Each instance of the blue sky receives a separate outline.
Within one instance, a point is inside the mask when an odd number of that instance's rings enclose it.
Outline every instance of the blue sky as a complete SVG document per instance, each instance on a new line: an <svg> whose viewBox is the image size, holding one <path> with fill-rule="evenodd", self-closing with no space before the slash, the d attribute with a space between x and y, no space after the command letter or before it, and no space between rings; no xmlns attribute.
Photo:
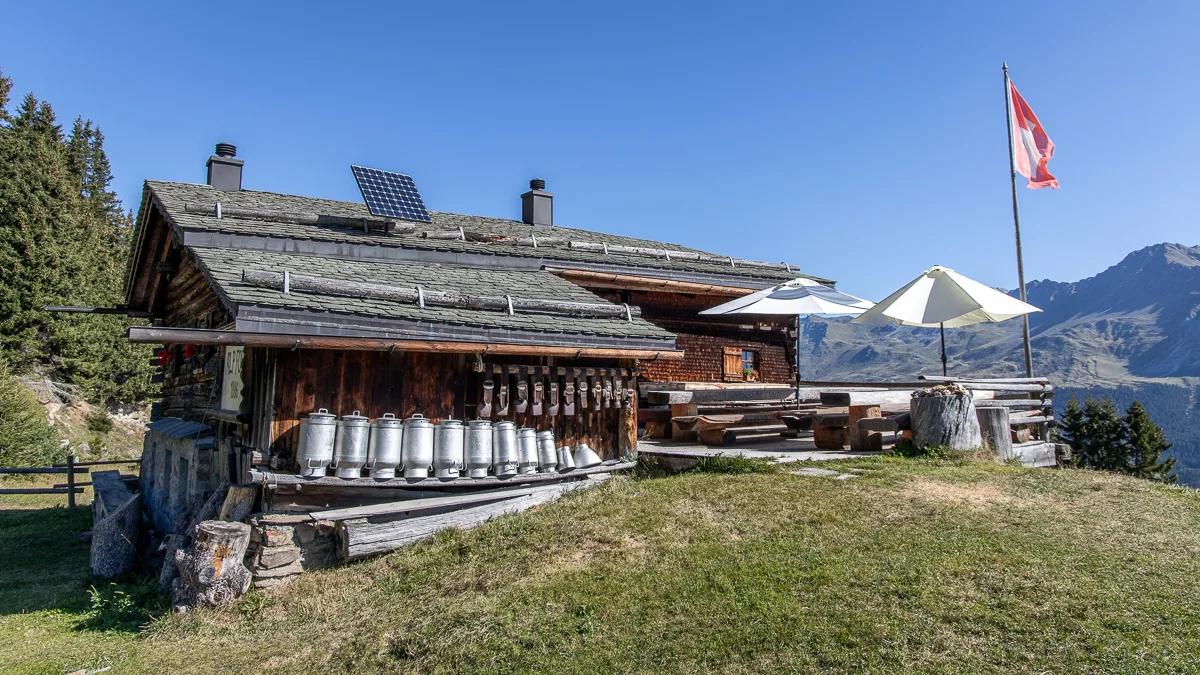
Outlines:
<svg viewBox="0 0 1200 675"><path fill-rule="evenodd" d="M1195 202L1200 182L1197 67L1200 6L1195 3L805 3L669 4L633 3L253 3L123 4L99 12L88 5L45 2L6 6L0 70L15 80L17 98L30 90L53 104L63 122L83 114L104 130L119 195L135 207L144 178L204 182L204 162L216 141L234 142L246 164L245 187L349 200L360 199L348 165L356 163L412 174L432 209L519 218L519 196L534 175L546 178L560 224L657 239L739 256L798 264L802 270L837 279L841 289L877 300L934 263L950 266L994 286L1014 287L1015 278L1001 67L1003 61L1059 148L1050 167L1063 189L1020 192L1028 279L1074 280L1097 273L1136 248L1163 241L1199 244Z"/></svg>

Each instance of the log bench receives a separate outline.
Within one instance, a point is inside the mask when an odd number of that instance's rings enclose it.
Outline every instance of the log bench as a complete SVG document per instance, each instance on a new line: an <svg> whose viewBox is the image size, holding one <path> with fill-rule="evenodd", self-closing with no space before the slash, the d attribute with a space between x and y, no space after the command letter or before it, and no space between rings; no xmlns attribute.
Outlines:
<svg viewBox="0 0 1200 675"><path fill-rule="evenodd" d="M781 387L768 387L754 388L741 387L718 389L655 389L645 392L647 403L652 406L662 406L669 411L671 425L662 425L657 417L652 422L649 415L645 418L648 435L683 441L699 441L701 428L696 428L694 418L702 416L708 419L705 428L710 439L715 437L715 430L747 426L777 423L776 412L795 408L793 389ZM738 434L733 434L730 442L735 442ZM786 431L786 427L781 427L779 431Z"/></svg>

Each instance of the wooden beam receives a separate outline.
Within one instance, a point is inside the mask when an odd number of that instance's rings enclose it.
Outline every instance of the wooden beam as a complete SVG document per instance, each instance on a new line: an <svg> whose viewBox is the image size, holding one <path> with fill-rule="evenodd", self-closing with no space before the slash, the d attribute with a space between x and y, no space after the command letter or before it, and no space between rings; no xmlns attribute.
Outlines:
<svg viewBox="0 0 1200 675"><path fill-rule="evenodd" d="M526 495L479 506L469 506L449 513L411 518L381 523L373 523L367 520L338 520L339 558L344 562L351 561L392 551L430 536L439 531L452 528L464 529L473 527L501 515L518 512L555 499L568 492L592 487L600 482L595 480L581 480L533 488Z"/></svg>
<svg viewBox="0 0 1200 675"><path fill-rule="evenodd" d="M382 338L321 336L263 333L227 330L213 330L136 326L129 329L128 338L131 342L155 344L230 345L277 348L377 351L398 351L503 355L527 355L575 358L640 359L681 360L685 352L678 350L654 350L508 344L448 341L402 340Z"/></svg>
<svg viewBox="0 0 1200 675"><path fill-rule="evenodd" d="M346 520L358 518L373 518L408 513L413 513L458 506L476 505L531 495L531 488L515 490L506 489L480 493L415 499L408 499L381 504L315 511L307 515L313 520Z"/></svg>
<svg viewBox="0 0 1200 675"><path fill-rule="evenodd" d="M725 286L676 281L630 275L605 273L575 270L548 268L554 274L587 288L607 288L625 290L658 291L704 295L714 295L739 297L762 289Z"/></svg>

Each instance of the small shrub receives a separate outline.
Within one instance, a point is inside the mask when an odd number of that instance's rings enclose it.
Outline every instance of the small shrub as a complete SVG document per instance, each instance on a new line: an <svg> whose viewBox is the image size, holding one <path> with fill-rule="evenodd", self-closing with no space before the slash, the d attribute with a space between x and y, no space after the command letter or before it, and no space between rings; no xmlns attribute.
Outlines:
<svg viewBox="0 0 1200 675"><path fill-rule="evenodd" d="M0 361L0 467L23 467L46 466L65 459L66 451L60 447L56 434L47 422L44 411L34 395L12 375L4 364Z"/></svg>
<svg viewBox="0 0 1200 675"><path fill-rule="evenodd" d="M151 578L133 582L111 582L100 587L92 586L88 589L89 601L89 612L80 627L91 630L136 632L145 627L151 620L164 613L169 607L169 599L157 591L156 579Z"/></svg>
<svg viewBox="0 0 1200 675"><path fill-rule="evenodd" d="M114 424L111 418L103 408L97 407L85 417L86 428L95 434L102 435L109 433L113 428Z"/></svg>

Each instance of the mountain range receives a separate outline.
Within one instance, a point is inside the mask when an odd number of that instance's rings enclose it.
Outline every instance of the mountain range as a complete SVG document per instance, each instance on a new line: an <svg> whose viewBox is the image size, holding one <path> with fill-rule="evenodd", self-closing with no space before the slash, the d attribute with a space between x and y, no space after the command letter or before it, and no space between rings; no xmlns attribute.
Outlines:
<svg viewBox="0 0 1200 675"><path fill-rule="evenodd" d="M1163 243L1137 250L1096 276L1074 282L1039 280L1027 284L1027 300L1044 311L1030 316L1035 375L1049 377L1056 387L1056 407L1060 411L1070 396L1108 395L1124 408L1136 399L1142 402L1170 437L1181 483L1200 485L1200 247ZM848 319L813 317L803 319L800 349L802 377L812 380L901 380L918 374L941 372L938 329L902 327L868 328L850 324ZM1024 372L1020 320L946 330L949 373L977 376L1023 376Z"/></svg>

